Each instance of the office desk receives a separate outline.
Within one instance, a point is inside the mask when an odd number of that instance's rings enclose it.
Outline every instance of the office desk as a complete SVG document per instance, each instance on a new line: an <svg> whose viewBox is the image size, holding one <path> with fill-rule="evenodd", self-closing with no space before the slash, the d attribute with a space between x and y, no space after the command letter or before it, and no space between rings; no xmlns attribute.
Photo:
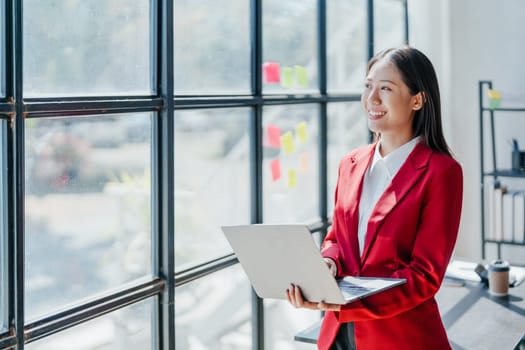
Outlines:
<svg viewBox="0 0 525 350"><path fill-rule="evenodd" d="M446 278L436 297L447 332L449 339L454 350L492 350L496 349L513 350L525 334L525 282L514 288L510 288L508 297L503 298L490 296L487 287L480 283L458 281ZM295 335L295 340L315 344L319 333L319 323ZM522 347L525 350L525 342Z"/></svg>

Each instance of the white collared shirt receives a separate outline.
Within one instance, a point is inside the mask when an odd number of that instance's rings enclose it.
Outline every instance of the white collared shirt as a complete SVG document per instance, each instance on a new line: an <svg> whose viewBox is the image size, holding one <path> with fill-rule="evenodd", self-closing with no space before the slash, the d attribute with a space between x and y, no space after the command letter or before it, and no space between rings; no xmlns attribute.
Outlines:
<svg viewBox="0 0 525 350"><path fill-rule="evenodd" d="M422 137L418 136L393 151L383 158L379 152L380 146L380 140L376 145L373 159L369 167L365 173L359 208L358 238L360 254L362 256L368 223L372 212L379 198L403 164Z"/></svg>

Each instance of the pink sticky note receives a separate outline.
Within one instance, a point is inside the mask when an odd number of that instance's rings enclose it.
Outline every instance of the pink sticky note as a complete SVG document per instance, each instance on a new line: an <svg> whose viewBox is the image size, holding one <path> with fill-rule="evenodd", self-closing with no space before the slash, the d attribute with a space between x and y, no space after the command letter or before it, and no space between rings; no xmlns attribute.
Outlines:
<svg viewBox="0 0 525 350"><path fill-rule="evenodd" d="M267 137L268 141L267 145L270 147L274 147L279 148L281 145L281 131L280 127L273 125L268 125L267 128Z"/></svg>
<svg viewBox="0 0 525 350"><path fill-rule="evenodd" d="M280 160L277 158L273 160L270 163L272 178L273 181L277 181L281 176Z"/></svg>
<svg viewBox="0 0 525 350"><path fill-rule="evenodd" d="M280 66L278 62L266 62L262 64L263 72L263 79L264 83L279 83L280 81Z"/></svg>

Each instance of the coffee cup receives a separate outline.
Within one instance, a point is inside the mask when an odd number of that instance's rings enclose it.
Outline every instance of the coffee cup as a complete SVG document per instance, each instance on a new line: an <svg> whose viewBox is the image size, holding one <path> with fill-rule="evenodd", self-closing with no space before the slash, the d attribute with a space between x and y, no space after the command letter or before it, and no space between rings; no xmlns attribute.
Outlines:
<svg viewBox="0 0 525 350"><path fill-rule="evenodd" d="M489 265L488 271L489 289L489 294L496 296L505 296L508 294L509 284L509 274L510 266L508 262L501 260L493 260Z"/></svg>

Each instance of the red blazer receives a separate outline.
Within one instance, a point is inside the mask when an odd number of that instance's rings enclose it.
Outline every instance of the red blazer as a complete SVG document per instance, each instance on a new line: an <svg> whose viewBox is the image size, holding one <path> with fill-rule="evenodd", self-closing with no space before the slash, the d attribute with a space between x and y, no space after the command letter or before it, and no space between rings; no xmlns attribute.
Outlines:
<svg viewBox="0 0 525 350"><path fill-rule="evenodd" d="M319 349L329 349L337 334L341 322L354 322L356 348L361 350L378 349L411 349L440 350L451 349L434 296L439 289L456 241L462 205L463 178L461 166L451 157L432 151L421 141L416 146L379 199L370 217L362 257L359 253L357 233L358 229L358 210L364 174L373 157L375 144L364 146L350 153L340 163L332 228L323 243L322 255L336 260L339 276L376 276L406 278L408 283L343 306L340 312L327 312L322 324L318 345Z"/></svg>

